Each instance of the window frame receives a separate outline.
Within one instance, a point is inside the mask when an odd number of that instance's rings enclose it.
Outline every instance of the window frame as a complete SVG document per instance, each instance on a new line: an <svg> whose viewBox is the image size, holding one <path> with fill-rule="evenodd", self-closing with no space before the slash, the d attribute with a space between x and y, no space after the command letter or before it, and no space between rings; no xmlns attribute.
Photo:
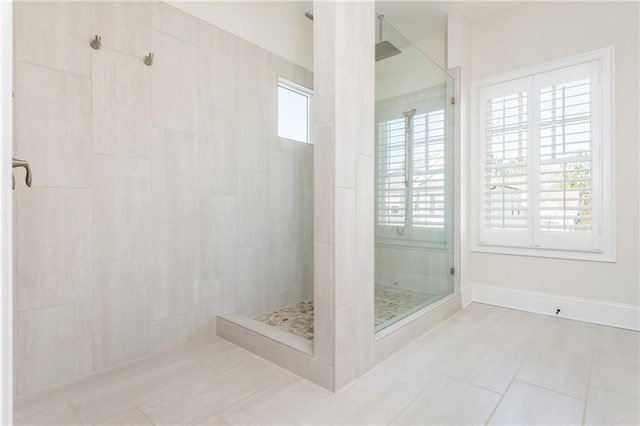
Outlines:
<svg viewBox="0 0 640 426"><path fill-rule="evenodd" d="M425 248L441 249L446 246L447 234L448 230L446 220L451 203L449 189L447 185L451 185L447 173L452 161L447 151L448 147L447 142L449 128L447 128L447 88L445 84L427 89L411 95L408 100L405 95L378 101L384 103L381 109L376 112L375 141L375 174L377 183L379 178L379 125L384 122L403 118L404 110L416 109L414 116L424 114L428 123L428 114L442 110L445 118L444 127L444 159L445 163L443 167L444 179L444 210L445 222L443 227L413 227L413 205L407 200L405 213L409 223L404 226L379 224L379 200L378 185L376 184L375 195L375 213L376 243L392 246L399 245ZM413 147L407 144L405 148L405 164L413 163ZM413 174L407 173L409 185L406 189L407 193L412 192ZM397 231L400 227L405 228L402 234L398 235Z"/></svg>
<svg viewBox="0 0 640 426"><path fill-rule="evenodd" d="M616 215L615 192L615 144L613 124L614 120L614 51L613 46L479 80L471 82L471 200L470 207L471 251L478 252L608 262L616 262L615 243L615 219ZM516 236L485 229L483 222L484 151L485 145L482 135L483 123L479 116L482 111L482 90L497 85L528 80L529 117L527 151L528 187L534 184L533 174L537 173L540 159L538 129L540 124L538 114L541 82L551 73L555 72L559 74L570 68L596 62L596 73L599 77L598 92L591 111L592 123L596 122L596 129L592 128L592 161L592 182L595 189L592 193L592 207L597 213L592 213L592 228L588 242L576 235L559 234L543 236L536 221L539 214L539 206L532 203L539 198L540 187L535 187L527 193L537 192L533 200L527 199L528 216L526 236L522 239L522 233Z"/></svg>
<svg viewBox="0 0 640 426"><path fill-rule="evenodd" d="M313 114L312 106L313 106L312 98L314 94L313 90L300 84L280 76L278 75L276 85L276 130L275 132L278 139L300 143L313 144L312 118ZM305 97L307 102L307 140L305 141L280 136L279 115L280 99L278 94L280 87L291 91Z"/></svg>

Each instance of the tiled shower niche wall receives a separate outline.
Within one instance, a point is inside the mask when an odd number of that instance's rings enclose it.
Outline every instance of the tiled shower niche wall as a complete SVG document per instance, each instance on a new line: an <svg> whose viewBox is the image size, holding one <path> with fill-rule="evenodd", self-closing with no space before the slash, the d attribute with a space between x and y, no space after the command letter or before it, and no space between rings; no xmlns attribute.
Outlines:
<svg viewBox="0 0 640 426"><path fill-rule="evenodd" d="M185 341L214 333L216 314L233 311L250 316L313 296L313 146L276 139L276 84L278 75L311 88L311 72L160 2L18 2L15 6L15 156L29 160L34 174L32 189L19 182L15 192L16 395L24 395L96 371L103 370ZM95 34L102 35L102 48L94 51L88 44ZM154 65L146 67L141 58L153 51Z"/></svg>

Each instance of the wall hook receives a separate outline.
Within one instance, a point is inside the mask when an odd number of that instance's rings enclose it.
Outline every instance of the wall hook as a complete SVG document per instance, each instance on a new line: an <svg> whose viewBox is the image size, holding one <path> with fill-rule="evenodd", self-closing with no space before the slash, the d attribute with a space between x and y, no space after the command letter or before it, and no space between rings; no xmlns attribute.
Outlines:
<svg viewBox="0 0 640 426"><path fill-rule="evenodd" d="M154 56L153 53L149 53L148 55L143 58L143 61L147 66L151 66L153 64L153 60Z"/></svg>
<svg viewBox="0 0 640 426"><path fill-rule="evenodd" d="M97 35L95 35L94 40L93 38L90 42L90 46L94 49L97 50L101 48L101 36Z"/></svg>

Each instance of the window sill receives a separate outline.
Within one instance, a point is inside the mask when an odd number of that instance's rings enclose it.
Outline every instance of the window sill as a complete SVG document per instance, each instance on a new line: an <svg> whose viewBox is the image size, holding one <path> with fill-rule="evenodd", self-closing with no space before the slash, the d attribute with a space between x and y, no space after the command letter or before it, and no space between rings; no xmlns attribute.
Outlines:
<svg viewBox="0 0 640 426"><path fill-rule="evenodd" d="M571 260L590 261L594 262L615 263L616 261L615 254L611 252L592 252L569 250L564 250L530 247L514 247L478 244L472 244L470 251L480 253L519 256Z"/></svg>

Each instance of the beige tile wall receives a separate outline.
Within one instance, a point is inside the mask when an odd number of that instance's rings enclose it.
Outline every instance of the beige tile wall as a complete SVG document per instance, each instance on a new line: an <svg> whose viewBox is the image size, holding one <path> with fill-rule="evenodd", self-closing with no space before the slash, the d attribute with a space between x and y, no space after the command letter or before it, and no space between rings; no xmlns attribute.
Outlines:
<svg viewBox="0 0 640 426"><path fill-rule="evenodd" d="M314 9L315 104L315 194L318 205L315 210L315 300L314 357L334 368L333 389L340 389L373 366L374 322L374 225L374 167L374 43L375 4L368 2L327 2L315 1Z"/></svg>
<svg viewBox="0 0 640 426"><path fill-rule="evenodd" d="M15 9L15 58L16 156L30 161L34 174L32 189L19 182L16 191L16 343L15 347L16 393L22 396L97 370L105 369L213 331L215 315L234 310L248 316L313 296L313 147L276 138L276 83L278 75L310 87L313 83L311 72L160 2L17 2ZM94 34L102 35L103 48L94 51L88 44ZM153 67L144 66L142 57L151 51L155 55Z"/></svg>

